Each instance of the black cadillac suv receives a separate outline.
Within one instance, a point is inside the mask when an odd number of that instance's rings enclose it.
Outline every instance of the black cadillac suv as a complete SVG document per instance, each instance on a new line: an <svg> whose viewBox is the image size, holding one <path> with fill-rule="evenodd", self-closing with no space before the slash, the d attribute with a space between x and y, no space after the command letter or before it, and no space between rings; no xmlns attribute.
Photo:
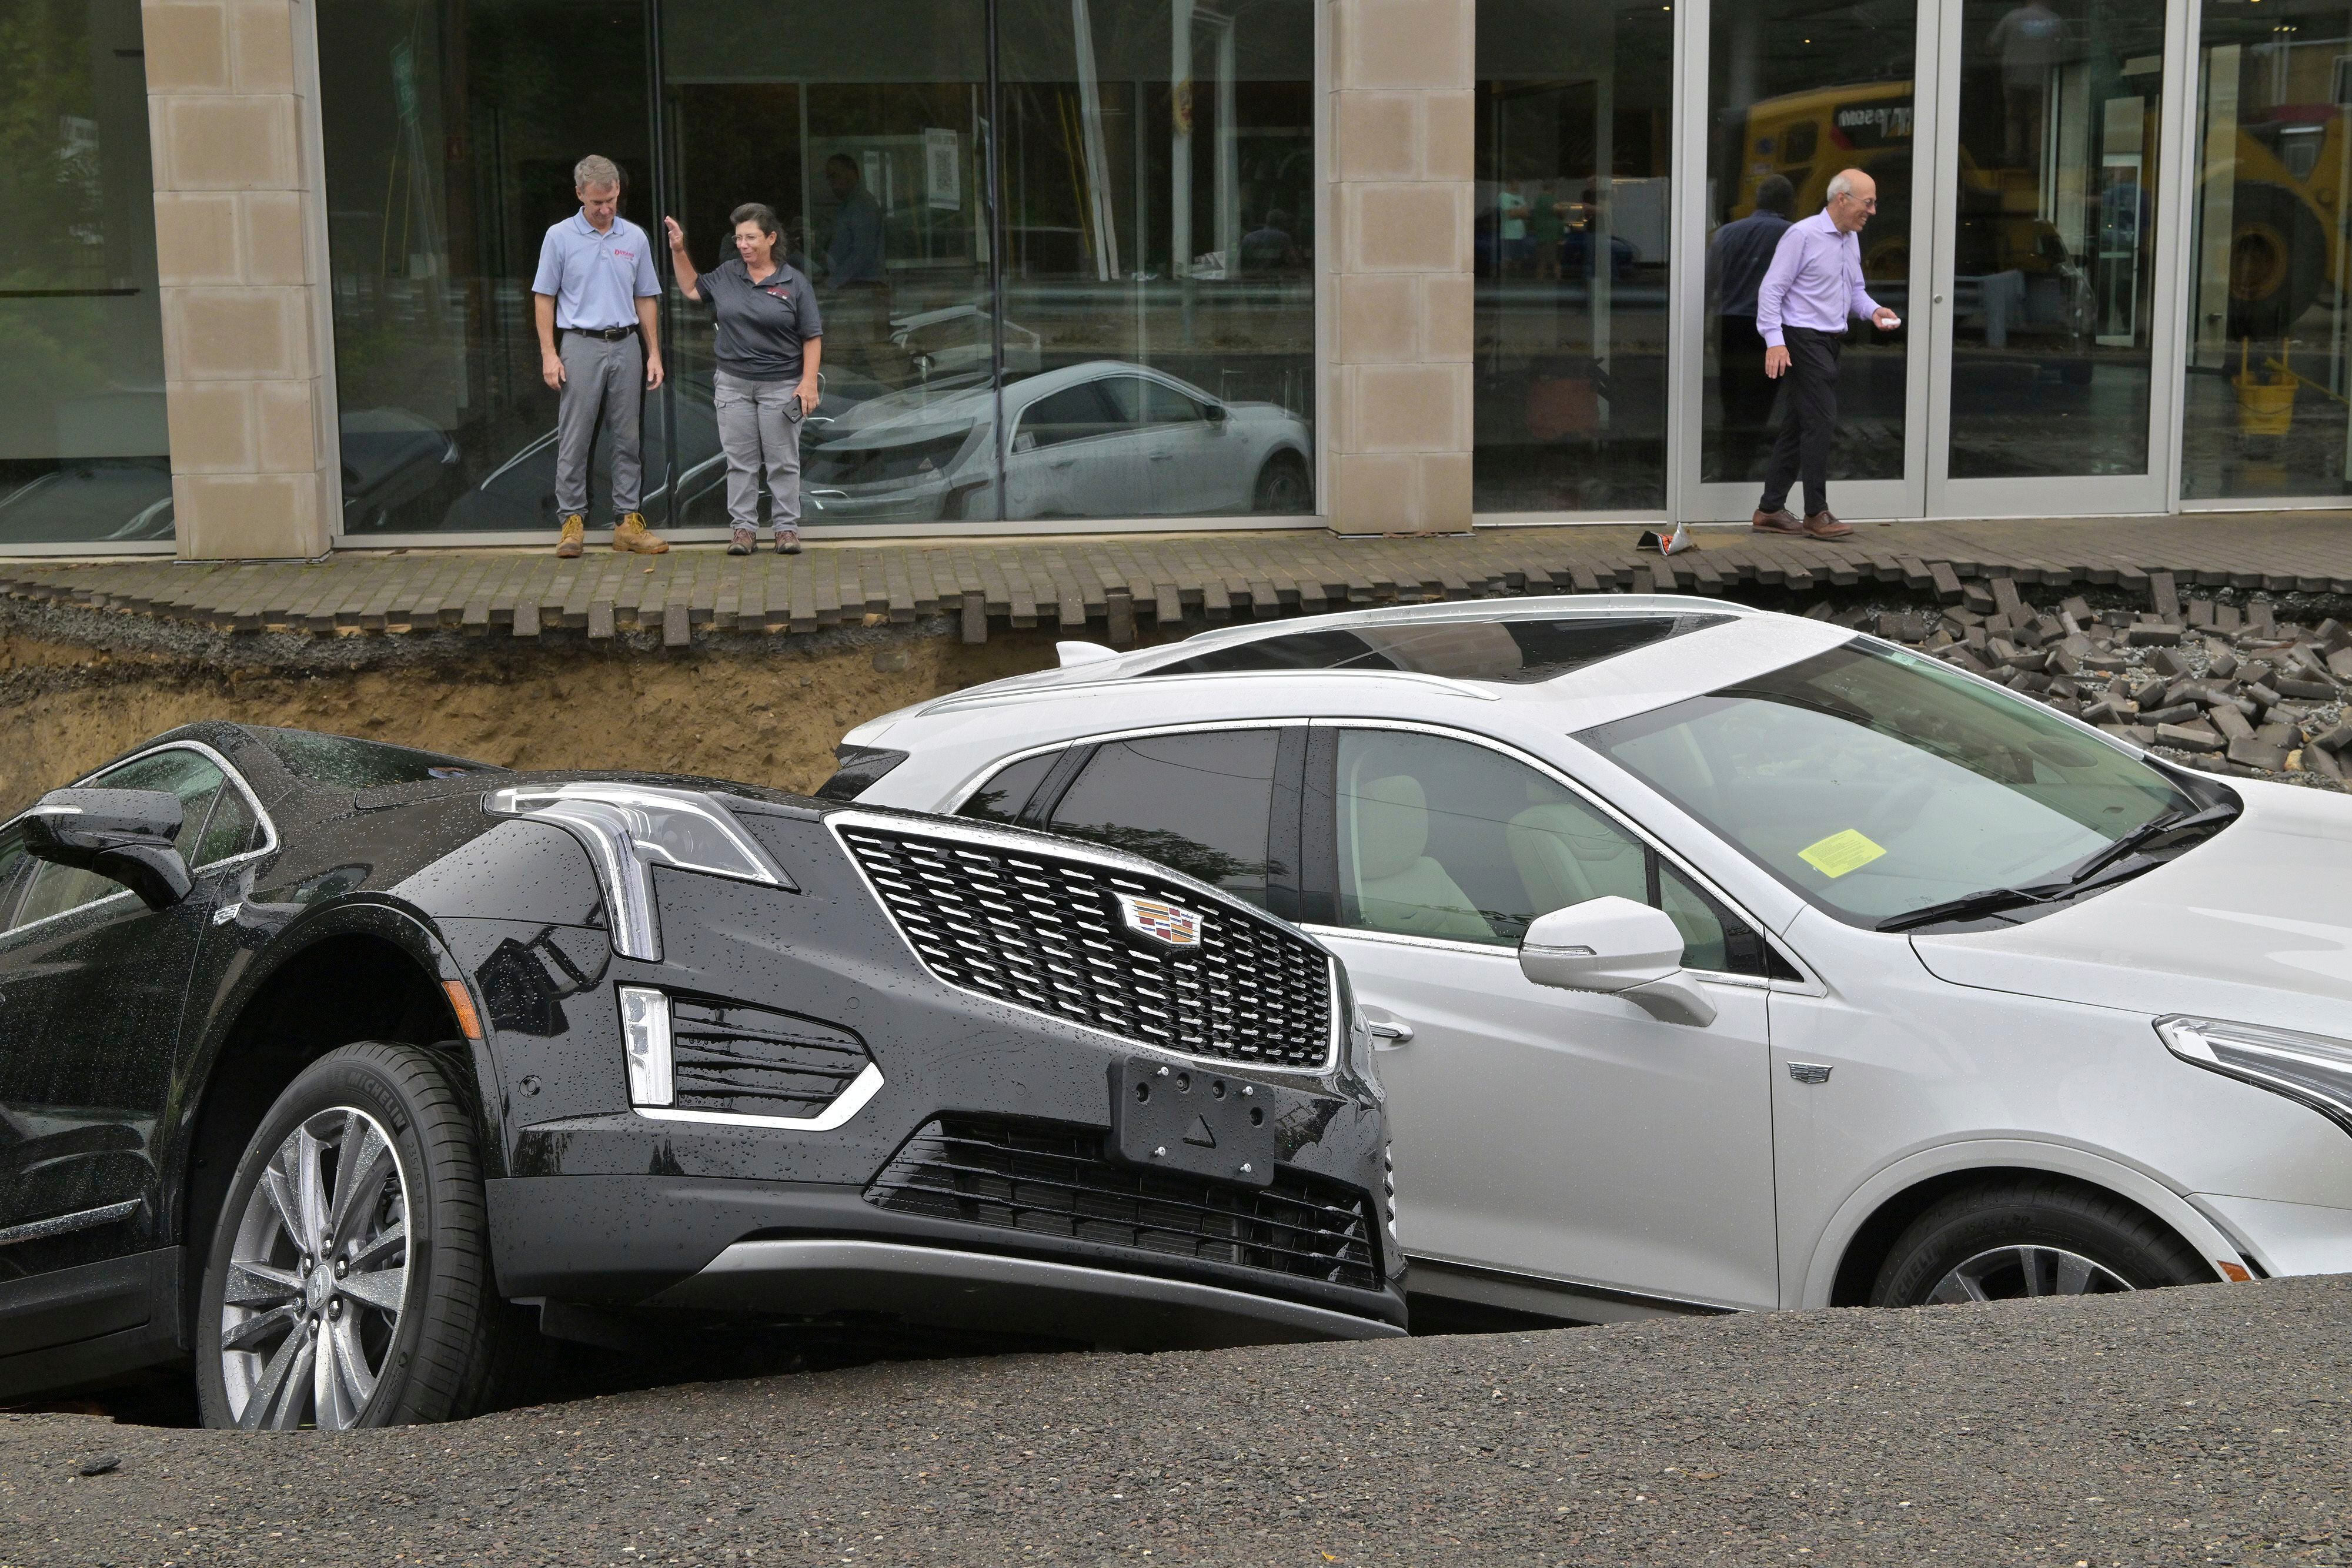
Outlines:
<svg viewBox="0 0 2352 1568"><path fill-rule="evenodd" d="M1404 1318L1381 1097L1340 967L1312 940L1243 902L1140 860L1044 835L793 797L741 784L652 774L525 774L369 741L208 722L163 735L0 826L0 1399L192 1362L203 1418L215 1425L347 1427L445 1418L483 1407L528 1333L593 1340L676 1314L775 1323L882 1322L1140 1347L1399 1333Z"/></svg>

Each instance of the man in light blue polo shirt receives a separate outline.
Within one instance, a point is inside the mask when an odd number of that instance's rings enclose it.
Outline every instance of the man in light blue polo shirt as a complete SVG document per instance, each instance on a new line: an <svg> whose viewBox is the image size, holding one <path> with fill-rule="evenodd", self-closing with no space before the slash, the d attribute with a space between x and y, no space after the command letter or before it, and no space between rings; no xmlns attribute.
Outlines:
<svg viewBox="0 0 2352 1568"><path fill-rule="evenodd" d="M563 519L558 556L575 559L583 552L588 498L588 462L600 418L611 456L611 498L616 520L612 544L616 550L654 555L667 551L667 543L648 530L640 509L642 391L659 387L664 378L657 340L658 285L648 238L640 227L616 215L621 175L610 159L592 154L575 165L575 192L582 203L580 213L548 228L532 287L544 382L559 393L556 502Z"/></svg>

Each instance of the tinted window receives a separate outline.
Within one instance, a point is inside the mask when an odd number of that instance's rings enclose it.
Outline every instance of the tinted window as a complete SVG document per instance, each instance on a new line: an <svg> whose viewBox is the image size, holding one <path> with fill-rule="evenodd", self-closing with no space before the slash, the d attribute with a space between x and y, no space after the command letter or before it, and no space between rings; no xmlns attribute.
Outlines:
<svg viewBox="0 0 2352 1568"><path fill-rule="evenodd" d="M258 842L257 821L242 791L233 787L218 791L198 841L195 855L190 860L192 867L203 867L247 852Z"/></svg>
<svg viewBox="0 0 2352 1568"><path fill-rule="evenodd" d="M1756 934L1653 853L1645 844L1553 780L1519 762L1482 747L1428 735L1366 730L1342 732L1337 748L1336 815L1340 925L1360 929L1516 946L1536 916L1592 898L1615 895L1664 909L1684 933L1688 967L1721 972L1765 974L1765 947Z"/></svg>
<svg viewBox="0 0 2352 1568"><path fill-rule="evenodd" d="M283 729L258 729L254 732L289 771L309 783L361 789L456 777L477 771L505 771L491 765L355 738Z"/></svg>
<svg viewBox="0 0 2352 1568"><path fill-rule="evenodd" d="M104 772L87 781L88 787L168 791L180 797L184 818L174 846L194 865L213 800L222 789L226 779L219 768L197 752L174 748L155 753ZM124 891L121 884L90 872L39 862L15 924L28 924Z"/></svg>
<svg viewBox="0 0 2352 1568"><path fill-rule="evenodd" d="M1270 728L1146 737L1100 746L1055 807L1049 825L1053 830L1116 847L1162 862L1263 905L1268 873L1268 835L1279 735Z"/></svg>
<svg viewBox="0 0 2352 1568"><path fill-rule="evenodd" d="M1690 614L1678 616L1578 617L1539 621L1456 622L1310 630L1260 639L1155 667L1153 674L1295 669L1392 670L1504 684L1528 684L1546 680L1670 637L1720 623L1725 615Z"/></svg>
<svg viewBox="0 0 2352 1568"><path fill-rule="evenodd" d="M1202 406L1191 398L1171 387L1158 382L1144 382L1144 408L1145 421L1153 423L1181 423L1201 422L1204 417Z"/></svg>
<svg viewBox="0 0 2352 1568"><path fill-rule="evenodd" d="M1096 382L1084 382L1041 398L1023 417L1020 435L1016 437L1015 451L1055 444L1102 434L1116 427L1115 413L1106 404Z"/></svg>
<svg viewBox="0 0 2352 1568"><path fill-rule="evenodd" d="M1049 773L1061 754L1050 752L1012 763L997 772L958 810L961 816L1009 823L1016 821L1024 805Z"/></svg>
<svg viewBox="0 0 2352 1568"><path fill-rule="evenodd" d="M0 931L5 931L15 923L9 917L33 862L25 855L21 832L13 829L0 835Z"/></svg>

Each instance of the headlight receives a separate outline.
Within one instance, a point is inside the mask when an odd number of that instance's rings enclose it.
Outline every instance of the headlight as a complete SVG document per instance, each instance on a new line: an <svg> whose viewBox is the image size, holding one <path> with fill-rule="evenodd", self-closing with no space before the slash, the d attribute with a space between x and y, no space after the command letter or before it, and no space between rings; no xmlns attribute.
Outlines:
<svg viewBox="0 0 2352 1568"><path fill-rule="evenodd" d="M2157 1031L2175 1055L2189 1062L2282 1093L2315 1109L2352 1133L2352 1042L2281 1029L2174 1015L2156 1021Z"/></svg>
<svg viewBox="0 0 2352 1568"><path fill-rule="evenodd" d="M589 851L609 910L614 949L626 957L659 962L661 947L649 866L656 862L709 874L797 891L715 798L697 791L614 783L576 782L550 787L519 786L494 790L485 800L491 814L544 820L571 832Z"/></svg>

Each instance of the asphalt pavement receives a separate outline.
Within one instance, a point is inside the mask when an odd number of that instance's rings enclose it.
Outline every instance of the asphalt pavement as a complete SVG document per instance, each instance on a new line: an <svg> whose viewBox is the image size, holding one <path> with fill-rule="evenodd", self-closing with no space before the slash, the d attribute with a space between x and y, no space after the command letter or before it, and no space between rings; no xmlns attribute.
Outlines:
<svg viewBox="0 0 2352 1568"><path fill-rule="evenodd" d="M0 1564L1216 1563L1221 1564L1943 1563L2049 1564L2352 1563L2352 1278L1896 1312L1855 1311L1661 1322L1606 1328L1163 1355L1072 1354L882 1364L845 1371L696 1384L509 1412L456 1426L341 1435L253 1436L129 1427L82 1415L0 1416Z"/></svg>

